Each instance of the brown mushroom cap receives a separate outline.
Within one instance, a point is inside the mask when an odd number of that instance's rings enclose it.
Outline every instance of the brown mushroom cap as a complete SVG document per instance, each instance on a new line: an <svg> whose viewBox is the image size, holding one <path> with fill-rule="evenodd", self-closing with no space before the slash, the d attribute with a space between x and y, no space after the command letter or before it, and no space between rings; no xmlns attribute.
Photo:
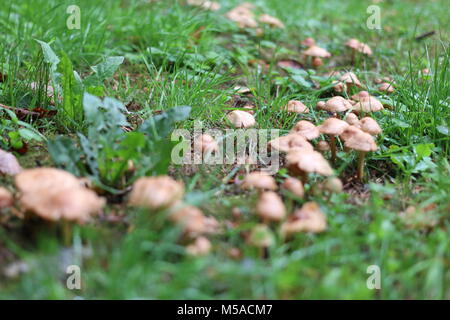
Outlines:
<svg viewBox="0 0 450 320"><path fill-rule="evenodd" d="M2 209L10 207L14 204L14 198L11 192L7 189L3 187L0 187L0 209Z"/></svg>
<svg viewBox="0 0 450 320"><path fill-rule="evenodd" d="M230 122L237 128L248 128L253 127L256 123L255 119L253 115L247 112L240 110L235 110L227 114L227 117Z"/></svg>
<svg viewBox="0 0 450 320"><path fill-rule="evenodd" d="M377 135L381 133L383 131L377 122L377 121L370 117L365 117L360 120L361 128L361 130L370 134L371 135Z"/></svg>
<svg viewBox="0 0 450 320"><path fill-rule="evenodd" d="M346 83L348 85L354 85L358 87L360 87L362 86L357 76L352 72L345 72L339 79L339 81Z"/></svg>
<svg viewBox="0 0 450 320"><path fill-rule="evenodd" d="M303 55L307 56L323 58L327 58L331 57L331 54L326 50L322 48L315 45L312 46L307 49L308 50L303 51Z"/></svg>
<svg viewBox="0 0 450 320"><path fill-rule="evenodd" d="M317 150L321 152L329 151L330 149L330 145L327 141L323 140L322 140L318 142L316 148L317 146Z"/></svg>
<svg viewBox="0 0 450 320"><path fill-rule="evenodd" d="M361 91L351 96L352 100L356 101L360 101L369 99L370 98L370 94L366 91Z"/></svg>
<svg viewBox="0 0 450 320"><path fill-rule="evenodd" d="M296 196L300 198L303 198L304 194L304 188L303 184L299 179L291 177L290 177L286 179L282 185L282 188L287 190L289 191Z"/></svg>
<svg viewBox="0 0 450 320"><path fill-rule="evenodd" d="M89 219L91 215L99 213L105 204L105 199L99 197L92 191L84 187L78 178L67 172L62 170L51 168L37 168L25 170L15 176L15 184L20 193L19 201L21 206L25 211L34 213L41 218L52 221L62 220L73 221L81 223L85 222Z"/></svg>
<svg viewBox="0 0 450 320"><path fill-rule="evenodd" d="M314 124L310 122L305 120L300 120L302 121L297 122L295 126L292 128L291 133L299 134L308 140L311 140L317 138L320 134L319 130Z"/></svg>
<svg viewBox="0 0 450 320"><path fill-rule="evenodd" d="M288 167L295 169L298 169L304 172L311 173L317 173L322 175L329 176L333 174L333 171L329 164L323 157L321 153L315 151L311 151L303 149L301 150L293 150L288 152L286 159Z"/></svg>
<svg viewBox="0 0 450 320"><path fill-rule="evenodd" d="M346 119L345 119L348 124L356 127L360 127L360 120L359 120L357 115L353 113L349 113L348 115L347 113Z"/></svg>
<svg viewBox="0 0 450 320"><path fill-rule="evenodd" d="M352 106L352 110L358 112L376 112L384 109L383 105L382 104L379 100L372 96L371 96L367 99L365 99L358 102Z"/></svg>
<svg viewBox="0 0 450 320"><path fill-rule="evenodd" d="M274 244L275 240L273 235L271 231L267 226L263 224L259 224L252 228L251 232L249 236L248 241L253 246L261 248L265 248L269 247Z"/></svg>
<svg viewBox="0 0 450 320"><path fill-rule="evenodd" d="M132 190L129 197L128 203L132 206L148 208L154 210L166 209L180 201L184 193L184 187L182 183L175 180L168 176L159 176L157 177L144 177L140 178L134 182Z"/></svg>
<svg viewBox="0 0 450 320"><path fill-rule="evenodd" d="M0 173L2 174L11 175L15 175L21 172L22 168L13 154L0 149Z"/></svg>
<svg viewBox="0 0 450 320"><path fill-rule="evenodd" d="M295 100L290 100L287 105L283 107L283 110L285 110L288 112L301 114L299 113L309 113L309 111L308 107L304 105L301 101Z"/></svg>
<svg viewBox="0 0 450 320"><path fill-rule="evenodd" d="M349 125L348 123L342 120L335 118L329 118L323 122L320 126L318 126L320 133L328 135L331 135L336 136L341 134Z"/></svg>
<svg viewBox="0 0 450 320"><path fill-rule="evenodd" d="M202 153L215 152L219 151L219 146L218 144L211 135L207 134L203 134L198 137L199 141L197 146Z"/></svg>
<svg viewBox="0 0 450 320"><path fill-rule="evenodd" d="M370 56L372 55L372 51L370 47L367 44L363 43L356 39L350 39L344 44L348 47L357 52L359 52L365 55Z"/></svg>
<svg viewBox="0 0 450 320"><path fill-rule="evenodd" d="M246 175L242 184L242 188L247 189L251 189L256 188L254 189L269 190L275 190L277 189L277 185L274 178L266 173L262 172L253 172Z"/></svg>
<svg viewBox="0 0 450 320"><path fill-rule="evenodd" d="M254 13L250 10L254 7L251 4L247 3L243 3L226 13L226 17L232 21L236 22L240 28L257 28L258 24L254 17Z"/></svg>
<svg viewBox="0 0 450 320"><path fill-rule="evenodd" d="M343 190L343 186L342 182L339 178L335 177L330 177L326 179L323 184L324 189L332 193L341 193Z"/></svg>
<svg viewBox="0 0 450 320"><path fill-rule="evenodd" d="M196 6L200 7L206 10L217 11L221 8L221 6L218 2L206 0L187 0L187 4L189 5Z"/></svg>
<svg viewBox="0 0 450 320"><path fill-rule="evenodd" d="M313 202L308 202L303 205L301 209L297 210L294 214L289 220L282 224L281 229L281 234L286 237L295 233L304 232L318 233L325 231L327 227L326 216L321 212L320 208L317 203Z"/></svg>
<svg viewBox="0 0 450 320"><path fill-rule="evenodd" d="M372 136L369 134L353 126L349 126L340 136L345 142L345 147L359 151L368 152L377 150L377 146Z"/></svg>
<svg viewBox="0 0 450 320"><path fill-rule="evenodd" d="M316 43L315 39L312 38L312 37L308 37L304 39L301 43L303 45L307 47L311 47L315 45Z"/></svg>
<svg viewBox="0 0 450 320"><path fill-rule="evenodd" d="M202 236L195 238L195 242L191 244L186 247L186 251L189 255L196 256L201 256L206 255L210 252L212 247L211 243L206 237Z"/></svg>
<svg viewBox="0 0 450 320"><path fill-rule="evenodd" d="M308 149L313 150L313 146L302 136L294 133L290 133L290 134L275 139L270 141L269 144L270 148L283 152L287 152L294 149L300 149L304 148Z"/></svg>
<svg viewBox="0 0 450 320"><path fill-rule="evenodd" d="M217 220L212 217L206 217L200 209L194 206L190 205L183 205L179 208L175 208L169 217L170 220L182 227L185 232L192 236L208 233L213 233L217 232L218 224Z"/></svg>
<svg viewBox="0 0 450 320"><path fill-rule="evenodd" d="M392 84L385 82L384 82L380 84L378 88L379 91L390 93L393 93L395 90Z"/></svg>
<svg viewBox="0 0 450 320"><path fill-rule="evenodd" d="M256 210L257 214L265 220L276 221L280 221L285 217L286 211L284 204L281 198L274 192L270 191L265 191L267 192L262 193L259 198L257 203Z"/></svg>
<svg viewBox="0 0 450 320"><path fill-rule="evenodd" d="M279 28L283 28L285 27L283 23L277 18L269 15L267 14L263 14L259 17L259 21L272 27Z"/></svg>
<svg viewBox="0 0 450 320"><path fill-rule="evenodd" d="M332 98L331 98L323 105L322 109L333 113L339 112L343 112L351 108L352 106L350 102L346 99L340 96L336 96Z"/></svg>

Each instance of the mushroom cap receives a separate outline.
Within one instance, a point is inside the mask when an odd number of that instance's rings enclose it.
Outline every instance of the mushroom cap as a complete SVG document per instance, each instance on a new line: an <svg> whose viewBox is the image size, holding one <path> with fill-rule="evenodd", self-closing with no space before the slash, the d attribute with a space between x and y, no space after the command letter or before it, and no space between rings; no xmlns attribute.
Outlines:
<svg viewBox="0 0 450 320"><path fill-rule="evenodd" d="M286 159L288 167L301 170L301 171L311 173L317 173L322 175L329 176L333 174L333 171L328 162L324 158L321 153L315 151L311 151L303 149L299 150L293 150L288 152Z"/></svg>
<svg viewBox="0 0 450 320"><path fill-rule="evenodd" d="M180 201L184 194L184 185L168 176L159 176L157 177L143 177L138 179L134 182L132 190L129 197L128 203L132 206L148 208L154 210L166 209Z"/></svg>
<svg viewBox="0 0 450 320"><path fill-rule="evenodd" d="M293 149L297 149L306 148L312 150L313 150L313 146L302 136L294 133L287 134L289 135L279 137L270 141L269 144L270 148L283 152L287 152Z"/></svg>
<svg viewBox="0 0 450 320"><path fill-rule="evenodd" d="M312 63L313 66L315 67L319 67L323 65L323 61L322 59L318 57L314 57Z"/></svg>
<svg viewBox="0 0 450 320"><path fill-rule="evenodd" d="M264 172L253 172L246 175L242 184L242 188L247 189L251 189L255 188L258 189L275 190L277 189L277 185L274 178L271 176Z"/></svg>
<svg viewBox="0 0 450 320"><path fill-rule="evenodd" d="M189 5L202 7L204 9L214 11L218 11L221 7L222 6L218 3L214 1L202 0L187 0L187 4Z"/></svg>
<svg viewBox="0 0 450 320"><path fill-rule="evenodd" d="M272 221L279 221L283 219L286 214L286 210L283 202L281 198L274 192L270 191L265 191L267 192L262 193L259 198L256 207L256 211L259 216L265 219Z"/></svg>
<svg viewBox="0 0 450 320"><path fill-rule="evenodd" d="M38 193L44 190L58 189L59 190L74 189L83 186L82 182L77 177L66 171L54 168L35 168L33 169L27 169L16 175L14 179L16 187L17 187L20 193Z"/></svg>
<svg viewBox="0 0 450 320"><path fill-rule="evenodd" d="M385 82L384 82L380 84L378 88L379 91L390 93L393 93L395 90L392 84Z"/></svg>
<svg viewBox="0 0 450 320"><path fill-rule="evenodd" d="M318 126L320 133L335 136L340 135L349 125L348 123L342 120L335 118L329 118L323 122L320 126Z"/></svg>
<svg viewBox="0 0 450 320"><path fill-rule="evenodd" d="M345 73L340 76L339 81L346 83L348 85L354 85L358 87L360 87L362 86L357 76L352 72L347 72Z"/></svg>
<svg viewBox="0 0 450 320"><path fill-rule="evenodd" d="M339 112L343 112L351 108L352 106L350 102L346 99L340 96L336 96L329 99L322 108L324 110L334 113Z"/></svg>
<svg viewBox="0 0 450 320"><path fill-rule="evenodd" d="M301 114L299 113L309 113L309 111L308 107L304 105L301 101L295 100L290 100L287 105L283 107L283 110L285 110L288 112Z"/></svg>
<svg viewBox="0 0 450 320"><path fill-rule="evenodd" d="M308 37L304 39L301 43L303 45L307 47L310 47L315 45L316 43L315 39L311 37Z"/></svg>
<svg viewBox="0 0 450 320"><path fill-rule="evenodd" d="M350 125L352 125L358 127L360 126L360 122L357 115L353 113L348 113L345 120Z"/></svg>
<svg viewBox="0 0 450 320"><path fill-rule="evenodd" d="M323 184L324 189L332 193L341 193L343 190L343 186L342 182L339 178L335 177L330 177L326 179Z"/></svg>
<svg viewBox="0 0 450 320"><path fill-rule="evenodd" d="M243 3L226 13L226 17L232 21L236 22L240 28L257 28L258 24L256 20L254 19L254 15L251 10L253 8L250 4L246 3Z"/></svg>
<svg viewBox="0 0 450 320"><path fill-rule="evenodd" d="M51 189L42 189L38 192L26 192L21 195L20 200L21 207L26 211L31 212L46 220L54 221L63 220L72 221L82 223L88 221L92 214L98 214L105 204L105 199L99 197L92 191L81 186L72 189L68 188L64 189L60 189L55 186Z"/></svg>
<svg viewBox="0 0 450 320"><path fill-rule="evenodd" d="M352 106L352 110L358 112L376 112L384 109L383 105L382 104L379 100L372 96L371 96L367 99L365 99L358 102Z"/></svg>
<svg viewBox="0 0 450 320"><path fill-rule="evenodd" d="M248 128L253 127L256 123L256 121L253 115L247 112L240 110L235 110L227 114L227 117L230 122L237 128Z"/></svg>
<svg viewBox="0 0 450 320"><path fill-rule="evenodd" d="M377 135L381 133L383 131L377 122L377 121L370 117L365 117L360 120L361 128L361 130L370 134L371 135Z"/></svg>
<svg viewBox="0 0 450 320"><path fill-rule="evenodd" d="M316 202L306 202L302 207L302 208L295 211L293 216L291 216L289 220L282 224L281 229L281 234L286 237L295 233L304 232L318 233L325 231L327 227L326 216L321 212L320 208Z"/></svg>
<svg viewBox="0 0 450 320"><path fill-rule="evenodd" d="M272 27L280 28L284 28L285 27L283 23L277 18L267 14L263 14L259 17L259 21Z"/></svg>
<svg viewBox="0 0 450 320"><path fill-rule="evenodd" d="M369 99L370 98L370 94L366 91L361 91L351 96L352 100L356 101L360 101Z"/></svg>
<svg viewBox="0 0 450 320"><path fill-rule="evenodd" d="M0 173L2 174L11 175L15 175L21 172L22 168L13 154L0 149Z"/></svg>
<svg viewBox="0 0 450 320"><path fill-rule="evenodd" d="M330 146L328 142L324 140L322 140L318 142L316 147L318 148L316 149L322 152L328 151L330 150Z"/></svg>
<svg viewBox="0 0 450 320"><path fill-rule="evenodd" d="M282 185L282 188L287 190L294 194L296 196L300 198L303 198L304 196L304 188L303 184L299 179L291 177L290 177L286 179Z"/></svg>
<svg viewBox="0 0 450 320"><path fill-rule="evenodd" d="M14 198L11 192L7 189L3 187L0 187L0 209L2 209L10 207L14 204Z"/></svg>
<svg viewBox="0 0 450 320"><path fill-rule="evenodd" d="M372 136L369 134L353 126L349 126L340 136L344 141L345 147L359 151L368 152L377 150L377 146Z"/></svg>
<svg viewBox="0 0 450 320"><path fill-rule="evenodd" d="M184 205L180 208L176 208L171 213L169 217L170 220L179 225L180 225L185 232L191 235L196 235L208 233L215 233L218 227L218 223L216 219L212 217L206 217L200 209L194 206L190 205Z"/></svg>
<svg viewBox="0 0 450 320"><path fill-rule="evenodd" d="M275 243L274 235L273 235L271 231L267 226L263 224L260 224L253 227L250 233L248 240L250 244L256 247L262 248L266 248L269 247Z"/></svg>
<svg viewBox="0 0 450 320"><path fill-rule="evenodd" d="M325 58L331 57L331 54L326 50L322 48L315 45L314 45L303 51L303 55L314 57Z"/></svg>
<svg viewBox="0 0 450 320"><path fill-rule="evenodd" d="M218 144L212 136L208 134L203 134L198 137L199 141L197 146L202 153L215 152L219 151L219 146Z"/></svg>
<svg viewBox="0 0 450 320"><path fill-rule="evenodd" d="M367 44L363 43L356 39L349 39L345 44L346 46L351 48L353 50L361 53L365 55L370 56L372 55L372 51L370 47Z"/></svg>
<svg viewBox="0 0 450 320"><path fill-rule="evenodd" d="M196 256L202 256L208 254L211 250L212 246L210 241L206 237L202 236L195 238L195 242L191 244L186 247L186 251L189 255Z"/></svg>
<svg viewBox="0 0 450 320"><path fill-rule="evenodd" d="M292 127L291 133L299 134L308 140L311 140L317 138L320 134L319 130L314 124L310 122L305 120L300 120L302 121L297 122L293 128Z"/></svg>

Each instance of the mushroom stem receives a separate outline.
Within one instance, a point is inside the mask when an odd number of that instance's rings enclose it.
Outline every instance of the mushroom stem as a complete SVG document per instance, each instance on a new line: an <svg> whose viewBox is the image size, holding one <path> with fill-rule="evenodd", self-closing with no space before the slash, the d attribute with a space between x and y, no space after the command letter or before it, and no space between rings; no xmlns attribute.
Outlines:
<svg viewBox="0 0 450 320"><path fill-rule="evenodd" d="M301 180L304 186L305 184L306 186L306 184L308 181L308 173L304 171L301 171L300 176Z"/></svg>
<svg viewBox="0 0 450 320"><path fill-rule="evenodd" d="M330 135L330 142L331 156L331 160L332 164L335 164L336 158L336 137L334 135Z"/></svg>
<svg viewBox="0 0 450 320"><path fill-rule="evenodd" d="M358 154L358 162L357 175L359 180L361 181L363 180L364 172L364 161L366 152L362 151L359 151Z"/></svg>
<svg viewBox="0 0 450 320"><path fill-rule="evenodd" d="M69 221L63 220L62 223L62 229L63 245L66 246L70 246L72 241L72 227Z"/></svg>

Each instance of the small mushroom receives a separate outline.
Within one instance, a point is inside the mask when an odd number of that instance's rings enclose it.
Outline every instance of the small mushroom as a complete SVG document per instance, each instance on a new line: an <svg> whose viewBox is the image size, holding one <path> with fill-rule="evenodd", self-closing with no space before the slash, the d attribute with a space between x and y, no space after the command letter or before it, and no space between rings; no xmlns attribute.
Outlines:
<svg viewBox="0 0 450 320"><path fill-rule="evenodd" d="M206 10L215 11L216 11L220 10L221 6L220 3L214 1L202 0L187 0L187 3L188 5L200 7Z"/></svg>
<svg viewBox="0 0 450 320"><path fill-rule="evenodd" d="M383 131L377 122L377 121L370 117L365 117L360 120L361 128L361 130L368 133L373 136L375 136L381 133Z"/></svg>
<svg viewBox="0 0 450 320"><path fill-rule="evenodd" d="M11 175L15 175L21 172L22 168L13 154L0 149L0 174Z"/></svg>
<svg viewBox="0 0 450 320"><path fill-rule="evenodd" d="M289 135L279 137L268 142L268 144L271 149L277 150L283 152L287 152L294 149L300 149L305 148L313 151L313 147L303 136L293 133L287 134Z"/></svg>
<svg viewBox="0 0 450 320"><path fill-rule="evenodd" d="M3 187L0 187L0 210L6 208L13 206L14 202L14 198L11 192L7 189Z"/></svg>
<svg viewBox="0 0 450 320"><path fill-rule="evenodd" d="M312 61L312 65L316 68L317 68L323 65L323 60L319 57L314 57Z"/></svg>
<svg viewBox="0 0 450 320"><path fill-rule="evenodd" d="M210 233L216 233L218 226L217 220L212 217L206 217L200 209L194 206L190 205L181 205L181 207L174 208L172 212L169 217L169 219L178 225L182 227L183 231L191 237L195 237L201 234Z"/></svg>
<svg viewBox="0 0 450 320"><path fill-rule="evenodd" d="M351 108L352 108L352 104L346 99L340 96L336 96L329 99L329 100L325 102L321 101L318 102L317 107L319 109L324 110L337 115L337 113L342 112L344 112Z"/></svg>
<svg viewBox="0 0 450 320"><path fill-rule="evenodd" d="M184 187L182 183L175 180L168 176L159 176L157 177L144 177L140 178L134 182L132 190L129 197L128 204L132 206L147 208L153 210L157 210L166 209L171 207L181 200L184 194Z"/></svg>
<svg viewBox="0 0 450 320"><path fill-rule="evenodd" d="M304 105L301 101L295 100L290 100L287 105L283 107L283 110L287 111L287 112L300 114L303 113L309 113L309 111L308 107Z"/></svg>
<svg viewBox="0 0 450 320"><path fill-rule="evenodd" d="M302 121L297 122L293 128L292 127L291 133L299 134L308 140L311 140L317 138L320 134L319 130L314 124L310 122L305 120L300 120Z"/></svg>
<svg viewBox="0 0 450 320"><path fill-rule="evenodd" d="M339 178L335 177L330 177L326 179L323 184L323 188L327 191L331 193L341 193L343 190L343 186L342 182Z"/></svg>
<svg viewBox="0 0 450 320"><path fill-rule="evenodd" d="M202 236L195 238L195 242L191 244L186 247L186 251L189 255L194 256L203 256L208 254L211 250L212 246L210 241L206 237Z"/></svg>
<svg viewBox="0 0 450 320"><path fill-rule="evenodd" d="M228 120L237 128L248 128L253 127L256 123L255 119L253 115L247 112L240 110L235 110L227 114L227 116Z"/></svg>
<svg viewBox="0 0 450 320"><path fill-rule="evenodd" d="M309 48L302 52L303 55L311 58L313 63L314 59L315 58L319 58L324 59L322 58L327 58L331 57L331 54L326 50L316 45L313 45L309 47ZM316 63L317 65L317 60Z"/></svg>
<svg viewBox="0 0 450 320"><path fill-rule="evenodd" d="M285 217L286 211L284 204L281 198L274 192L270 191L267 191L262 193L259 197L256 207L256 211L258 215L262 218L265 223L267 223L270 221L274 221L276 222L281 220Z"/></svg>
<svg viewBox="0 0 450 320"><path fill-rule="evenodd" d="M198 137L198 142L197 146L198 150L204 154L206 154L212 152L218 152L219 148L218 144L211 135L207 134L203 134Z"/></svg>
<svg viewBox="0 0 450 320"><path fill-rule="evenodd" d="M353 126L349 126L340 136L344 141L345 147L358 151L358 163L357 174L359 179L362 180L364 173L364 162L365 154L368 152L377 150L377 146L372 136L369 134Z"/></svg>
<svg viewBox="0 0 450 320"><path fill-rule="evenodd" d="M384 92L389 93L393 93L395 90L392 84L386 82L382 82L378 87L378 90Z"/></svg>
<svg viewBox="0 0 450 320"><path fill-rule="evenodd" d="M277 18L269 15L267 14L263 14L259 17L259 21L264 24L266 24L272 27L278 28L282 28L283 29L285 27L283 23Z"/></svg>
<svg viewBox="0 0 450 320"><path fill-rule="evenodd" d="M315 39L312 38L312 37L308 37L304 39L301 43L303 46L310 47L314 46L316 43Z"/></svg>
<svg viewBox="0 0 450 320"><path fill-rule="evenodd" d="M292 173L302 175L302 182L305 184L307 180L307 173L317 173L325 176L329 176L333 174L333 170L328 163L323 157L321 153L315 151L311 151L304 149L299 150L293 150L289 151L286 157L287 165L288 168Z"/></svg>
<svg viewBox="0 0 450 320"><path fill-rule="evenodd" d="M329 136L330 138L330 144L332 156L331 160L333 164L336 160L336 136L339 136L349 125L348 123L342 120L340 120L336 118L328 118L327 120L318 127L320 132L321 133Z"/></svg>
<svg viewBox="0 0 450 320"><path fill-rule="evenodd" d="M267 248L271 246L275 243L275 239L274 236L271 231L267 226L263 224L259 224L259 225L254 226L251 231L248 240L249 244L250 244L254 246L263 249Z"/></svg>
<svg viewBox="0 0 450 320"><path fill-rule="evenodd" d="M290 177L286 179L282 185L282 188L287 190L296 196L300 198L303 198L304 196L304 187L301 181L295 178L291 177Z"/></svg>
<svg viewBox="0 0 450 320"><path fill-rule="evenodd" d="M270 190L275 190L277 189L277 185L274 178L266 173L262 172L253 172L246 175L242 184L242 188L245 189L249 189Z"/></svg>
<svg viewBox="0 0 450 320"><path fill-rule="evenodd" d="M294 214L284 223L282 225L280 230L283 237L288 237L296 233L302 232L319 233L325 231L327 227L326 217L320 209L319 205L315 202L306 202L302 207L302 208L294 212Z"/></svg>
<svg viewBox="0 0 450 320"><path fill-rule="evenodd" d="M344 84L343 88L345 89L344 91L347 91L348 88L352 86L361 87L362 85L359 80L357 76L352 72L347 72L343 74L338 78L339 83L340 83ZM336 90L336 88L334 89L338 92L342 92L342 91Z"/></svg>
<svg viewBox="0 0 450 320"><path fill-rule="evenodd" d="M254 15L252 11L253 5L249 3L243 3L226 13L226 17L232 21L236 22L239 27L242 28L257 28L258 24L254 17Z"/></svg>
<svg viewBox="0 0 450 320"><path fill-rule="evenodd" d="M346 119L345 119L348 124L359 128L360 126L360 120L359 120L357 115L353 113L349 113L348 115L347 113Z"/></svg>
<svg viewBox="0 0 450 320"><path fill-rule="evenodd" d="M325 152L330 150L330 145L327 141L323 140L322 140L318 142L316 147L318 151L322 153L322 154L325 153Z"/></svg>
<svg viewBox="0 0 450 320"><path fill-rule="evenodd" d="M379 100L372 96L369 96L369 98L363 99L358 102L352 106L352 110L355 112L377 112L384 109L383 105Z"/></svg>
<svg viewBox="0 0 450 320"><path fill-rule="evenodd" d="M350 39L344 44L352 50L352 63L354 62L355 54L356 53L360 53L367 56L371 56L372 55L372 51L370 47L367 44L363 43L356 39Z"/></svg>

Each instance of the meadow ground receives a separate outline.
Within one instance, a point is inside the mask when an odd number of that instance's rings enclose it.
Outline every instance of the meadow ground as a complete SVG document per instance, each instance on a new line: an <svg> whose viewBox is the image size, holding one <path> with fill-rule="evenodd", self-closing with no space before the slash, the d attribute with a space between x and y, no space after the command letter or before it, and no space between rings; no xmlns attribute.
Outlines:
<svg viewBox="0 0 450 320"><path fill-rule="evenodd" d="M280 19L286 28L262 27L262 36L253 28L241 29L224 15L241 2L236 0L219 0L222 9L213 12L173 0L88 1L26 0L15 2L0 0L0 86L1 122L0 149L14 152L23 168L60 165L76 158L69 171L92 178L109 202L102 214L86 225L74 226L68 243L55 226L22 220L16 209L3 209L0 214L0 299L48 299L140 299L450 299L450 186L449 143L450 109L448 1L329 1L267 0L253 1L255 14L267 13ZM229 165L168 166L167 144L161 141L147 147L135 129L151 117L176 106L192 106L189 117L175 125L190 130L197 119L207 128L227 129L226 113L249 103L255 106L256 128L290 130L297 121L304 119L319 123L329 115L315 108L317 102L333 96L331 80L323 75L332 70L352 70L369 90L388 107L372 115L384 131L376 139L379 149L366 155L366 179L363 184L355 180L356 152L339 152L334 170L344 183L344 193L326 195L313 189L323 178L313 175L305 187L310 201L316 201L328 219L325 233L300 233L288 241L279 236L277 226L272 224L273 243L264 255L244 238L259 221L254 211L258 196L255 191L246 191L223 180L252 167ZM125 203L131 182L152 167L151 174L167 172L186 185L185 202L198 206L224 226L220 234L209 236L213 250L203 257L187 255L179 230L165 218L166 213L128 207ZM113 128L99 138L94 132L111 124L122 124L132 130L125 143L144 146L141 153L129 156L145 168L130 178L116 159L125 155L104 151L120 134ZM120 113L84 115L80 90L98 96L115 98L127 106L126 119ZM304 61L301 41L310 36L333 55L315 70ZM352 58L343 43L353 37L371 45L373 56ZM66 265L79 265L83 283L80 290L69 290L66 285ZM309 114L289 114L281 109L291 99L300 100L311 109ZM81 29L67 28L67 7L74 4L80 8ZM375 4L381 9L381 29L367 28L368 7ZM381 290L367 288L368 266L379 266L381 273ZM378 91L373 79L389 76L395 81L395 92L389 95ZM62 99L48 97L45 83L61 80ZM307 200L283 196L289 212L300 206ZM279 60L300 61L302 65L289 70L280 67ZM1 176L1 185L15 192L12 177ZM280 184L290 173L281 168L274 177ZM234 88L238 85L250 88L250 94L238 94ZM72 70L84 80L81 86ZM89 143L78 139L82 133Z"/></svg>

